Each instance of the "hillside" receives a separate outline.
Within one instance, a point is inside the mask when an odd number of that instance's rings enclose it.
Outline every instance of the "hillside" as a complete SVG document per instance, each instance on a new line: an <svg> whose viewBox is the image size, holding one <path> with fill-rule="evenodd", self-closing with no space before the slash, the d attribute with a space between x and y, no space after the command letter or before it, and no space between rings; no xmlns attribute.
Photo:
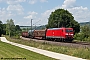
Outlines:
<svg viewBox="0 0 90 60"><path fill-rule="evenodd" d="M81 22L83 23L79 23L80 25L81 26L86 25L90 25L90 22Z"/></svg>

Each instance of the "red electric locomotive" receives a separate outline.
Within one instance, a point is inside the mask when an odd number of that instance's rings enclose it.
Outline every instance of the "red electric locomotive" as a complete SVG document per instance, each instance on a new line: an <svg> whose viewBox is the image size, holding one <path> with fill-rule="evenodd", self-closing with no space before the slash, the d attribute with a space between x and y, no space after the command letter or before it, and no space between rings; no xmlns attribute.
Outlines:
<svg viewBox="0 0 90 60"><path fill-rule="evenodd" d="M46 36L46 38L53 39L55 39L65 41L72 41L73 39L74 34L73 29L74 28L66 28L62 27L64 28L57 28L47 29Z"/></svg>

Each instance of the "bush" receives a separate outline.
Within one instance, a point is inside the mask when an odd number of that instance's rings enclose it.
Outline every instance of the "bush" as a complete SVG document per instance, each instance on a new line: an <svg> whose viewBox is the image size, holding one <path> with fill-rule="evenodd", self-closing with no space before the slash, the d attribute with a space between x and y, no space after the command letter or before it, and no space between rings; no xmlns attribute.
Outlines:
<svg viewBox="0 0 90 60"><path fill-rule="evenodd" d="M83 33L76 33L74 36L75 41L76 40L83 41L89 41L90 43L90 36L87 36Z"/></svg>
<svg viewBox="0 0 90 60"><path fill-rule="evenodd" d="M89 38L88 36L87 41L90 42L90 37Z"/></svg>
<svg viewBox="0 0 90 60"><path fill-rule="evenodd" d="M20 35L18 34L14 37L18 39L20 38Z"/></svg>
<svg viewBox="0 0 90 60"><path fill-rule="evenodd" d="M80 41L86 41L90 42L90 36L87 37L84 33L77 33L74 35L74 39Z"/></svg>
<svg viewBox="0 0 90 60"><path fill-rule="evenodd" d="M84 34L82 33L77 33L74 35L74 39L81 41L83 41L84 37Z"/></svg>

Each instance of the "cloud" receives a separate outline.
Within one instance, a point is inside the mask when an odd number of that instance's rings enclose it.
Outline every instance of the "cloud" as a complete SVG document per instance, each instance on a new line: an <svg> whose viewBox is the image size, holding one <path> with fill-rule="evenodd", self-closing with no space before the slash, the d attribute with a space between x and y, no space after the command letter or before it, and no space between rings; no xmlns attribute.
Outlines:
<svg viewBox="0 0 90 60"><path fill-rule="evenodd" d="M7 2L7 4L16 4L21 2L25 2L27 0L6 0Z"/></svg>
<svg viewBox="0 0 90 60"><path fill-rule="evenodd" d="M86 7L80 6L75 6L75 4L76 0L65 0L62 6L60 7L66 9L71 13L72 13L76 21L81 22L85 22L90 21L89 18L90 14L90 10Z"/></svg>
<svg viewBox="0 0 90 60"><path fill-rule="evenodd" d="M77 0L65 0L62 6L64 8L68 8L73 7L76 1Z"/></svg>
<svg viewBox="0 0 90 60"><path fill-rule="evenodd" d="M30 0L29 2L30 4L34 4L38 1L36 0Z"/></svg>
<svg viewBox="0 0 90 60"><path fill-rule="evenodd" d="M40 0L40 2L49 2L46 0Z"/></svg>
<svg viewBox="0 0 90 60"><path fill-rule="evenodd" d="M81 22L85 22L89 21L90 11L87 7L79 6L75 6L75 4L76 0L65 0L62 6L60 7L66 9L71 13L72 13L76 21Z"/></svg>
<svg viewBox="0 0 90 60"><path fill-rule="evenodd" d="M19 14L23 14L23 10L24 10L22 6L19 4L15 5L9 5L7 8L8 11L14 11L18 13Z"/></svg>
<svg viewBox="0 0 90 60"><path fill-rule="evenodd" d="M11 13L13 12L10 12L5 9L5 8L1 8L0 11L0 20L4 21L5 23L5 21L15 15Z"/></svg>
<svg viewBox="0 0 90 60"><path fill-rule="evenodd" d="M33 11L32 13L31 11L27 13L30 15L23 17L26 19L32 19L37 17L35 16L39 13Z"/></svg>
<svg viewBox="0 0 90 60"><path fill-rule="evenodd" d="M29 2L30 4L34 4L38 2L43 2L41 3L48 2L47 0L30 0Z"/></svg>
<svg viewBox="0 0 90 60"><path fill-rule="evenodd" d="M80 7L73 7L72 9L68 9L73 15L74 16L76 21L81 22L85 22L90 21L89 19L90 15L90 10L86 7L78 6Z"/></svg>
<svg viewBox="0 0 90 60"><path fill-rule="evenodd" d="M26 0L0 0L0 2L4 2L8 4L17 4L22 2L26 2Z"/></svg>

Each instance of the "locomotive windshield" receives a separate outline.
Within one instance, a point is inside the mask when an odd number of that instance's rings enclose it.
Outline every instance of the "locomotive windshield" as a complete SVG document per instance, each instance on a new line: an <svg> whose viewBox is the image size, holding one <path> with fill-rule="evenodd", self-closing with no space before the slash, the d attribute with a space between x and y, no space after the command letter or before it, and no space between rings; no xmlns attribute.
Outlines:
<svg viewBox="0 0 90 60"><path fill-rule="evenodd" d="M73 30L67 29L66 28L66 32L73 32Z"/></svg>

